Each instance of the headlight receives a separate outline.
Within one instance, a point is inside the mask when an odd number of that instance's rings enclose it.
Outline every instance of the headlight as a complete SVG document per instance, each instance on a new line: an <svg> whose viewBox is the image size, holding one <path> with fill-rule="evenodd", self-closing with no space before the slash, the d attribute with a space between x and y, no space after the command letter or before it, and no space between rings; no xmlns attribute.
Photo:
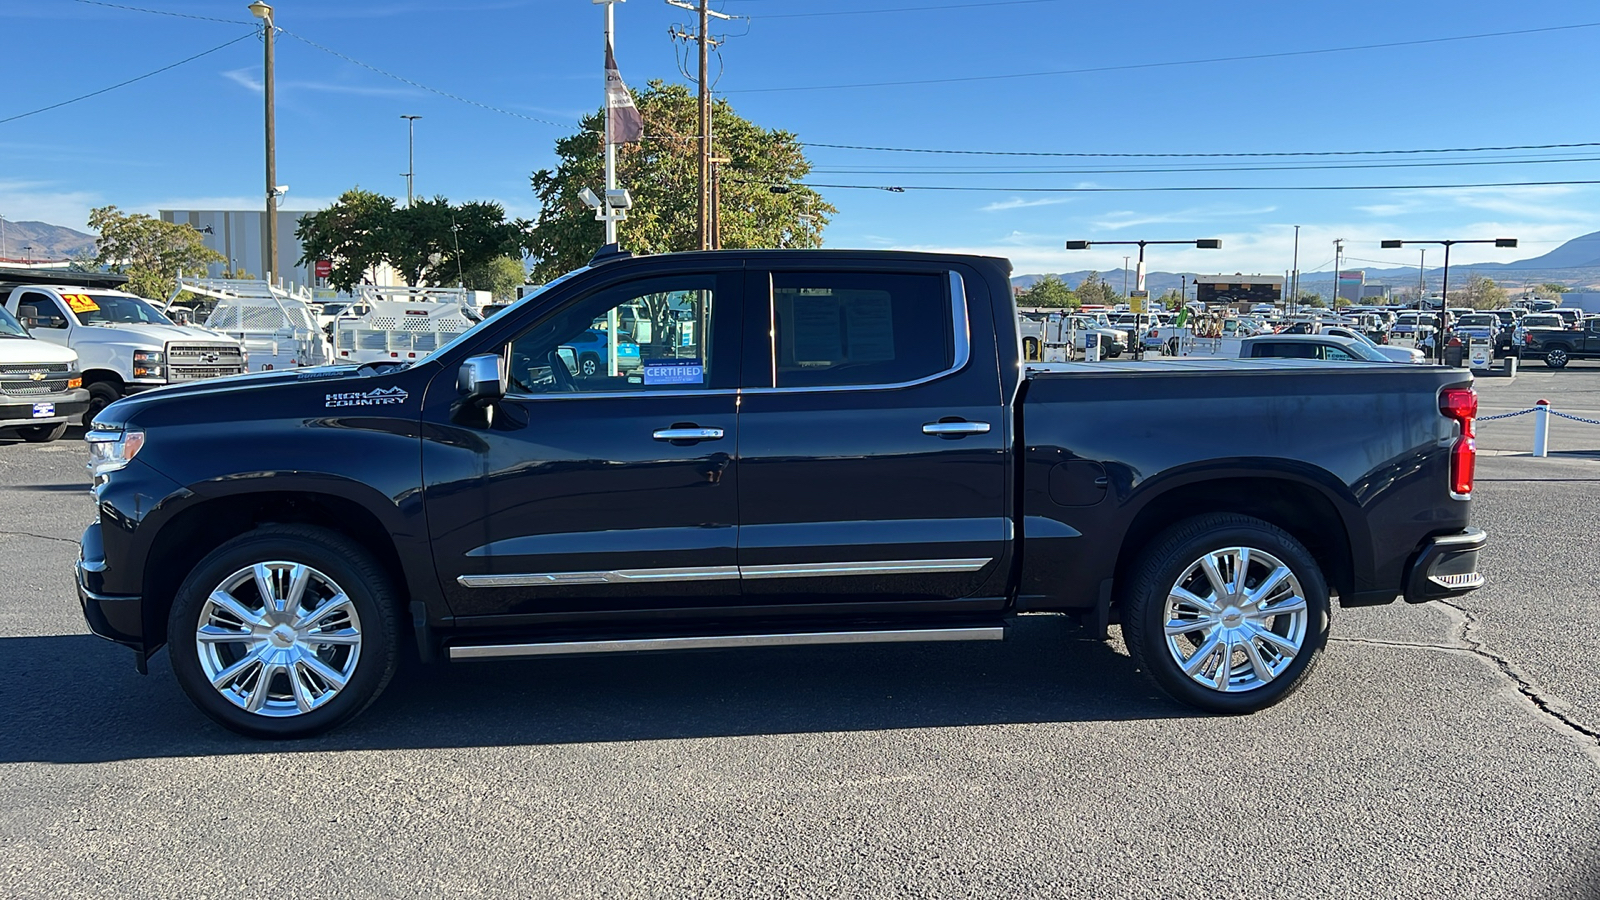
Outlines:
<svg viewBox="0 0 1600 900"><path fill-rule="evenodd" d="M154 351L136 350L133 354L133 378L162 378L162 365L164 361L164 355L162 351Z"/></svg>
<svg viewBox="0 0 1600 900"><path fill-rule="evenodd" d="M95 480L127 466L146 442L144 432L135 430L113 431L91 430L84 436L89 448L90 459L86 467Z"/></svg>

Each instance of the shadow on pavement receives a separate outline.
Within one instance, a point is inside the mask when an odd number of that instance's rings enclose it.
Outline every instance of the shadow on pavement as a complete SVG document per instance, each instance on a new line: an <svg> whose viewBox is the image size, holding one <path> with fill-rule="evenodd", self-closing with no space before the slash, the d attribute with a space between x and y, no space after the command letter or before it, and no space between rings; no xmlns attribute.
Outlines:
<svg viewBox="0 0 1600 900"><path fill-rule="evenodd" d="M379 702L351 724L327 736L295 742L261 742L235 736L203 718L179 691L163 653L152 661L150 677L136 675L129 652L90 635L0 638L0 721L6 724L0 762L82 763L141 758L248 753L555 744L1021 723L1158 719L1199 715L1156 694L1127 658L1102 642L1090 640L1064 617L1029 617L1019 621L1007 643L896 645L694 652L415 667L401 671Z"/></svg>

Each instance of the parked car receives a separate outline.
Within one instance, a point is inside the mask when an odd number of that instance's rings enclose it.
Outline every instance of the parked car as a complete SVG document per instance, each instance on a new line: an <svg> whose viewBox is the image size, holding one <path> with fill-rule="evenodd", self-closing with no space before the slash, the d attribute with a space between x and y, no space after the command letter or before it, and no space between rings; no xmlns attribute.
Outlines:
<svg viewBox="0 0 1600 900"><path fill-rule="evenodd" d="M1323 327L1321 334L1325 336L1345 338L1365 344L1371 349L1390 361L1414 364L1421 364L1427 360L1423 351L1413 348L1386 345L1375 342L1363 332L1347 326L1332 325Z"/></svg>
<svg viewBox="0 0 1600 900"><path fill-rule="evenodd" d="M777 645L1002 639L1017 613L1059 611L1081 615L1098 635L1118 620L1136 667L1171 696L1205 711L1242 714L1276 704L1300 684L1328 638L1332 595L1345 607L1460 596L1483 583L1475 563L1486 536L1470 526L1476 399L1469 374L1446 368L1282 360L1020 364L1008 261L967 255L823 250L741 250L634 257L611 251L417 362L252 375L132 396L101 412L88 436L96 518L82 536L77 586L90 628L133 649L138 667L165 644L178 682L202 711L231 730L275 739L319 733L351 719L384 690L405 642L426 662ZM625 383L572 375L557 355L620 305L666 292L691 295L699 326L653 354Z"/></svg>
<svg viewBox="0 0 1600 900"><path fill-rule="evenodd" d="M1464 341L1481 340L1490 342L1493 356L1497 357L1511 354L1514 346L1511 329L1503 327L1499 317L1489 312L1474 312L1462 316L1455 324L1454 335Z"/></svg>
<svg viewBox="0 0 1600 900"><path fill-rule="evenodd" d="M602 327L592 327L559 348L571 354L576 374L585 377L594 377L606 374L609 367L609 344L607 332ZM640 348L626 332L618 332L621 338L618 343L617 354L619 371L637 369L640 365Z"/></svg>
<svg viewBox="0 0 1600 900"><path fill-rule="evenodd" d="M1579 329L1529 327L1523 332L1524 342L1520 350L1524 358L1543 359L1546 365L1553 369L1565 368L1572 360L1600 359L1600 316L1585 320Z"/></svg>
<svg viewBox="0 0 1600 900"><path fill-rule="evenodd" d="M81 419L86 426L101 409L120 398L150 388L243 373L246 367L246 355L239 341L205 328L175 325L145 299L120 291L56 285L29 285L0 290L5 309L24 323L35 337L75 351L90 400Z"/></svg>
<svg viewBox="0 0 1600 900"><path fill-rule="evenodd" d="M1394 324L1389 331L1390 343L1420 347L1426 344L1431 345L1431 337L1436 329L1437 313L1410 311L1398 315Z"/></svg>
<svg viewBox="0 0 1600 900"><path fill-rule="evenodd" d="M1342 337L1323 334L1278 334L1247 338L1241 342L1240 359L1257 359L1274 358L1319 360L1331 362L1376 362L1389 363L1395 361L1374 346L1354 337Z"/></svg>
<svg viewBox="0 0 1600 900"><path fill-rule="evenodd" d="M1571 307L1556 307L1547 312L1561 317L1566 327L1570 329L1578 329L1582 327L1582 321L1586 315L1583 309Z"/></svg>
<svg viewBox="0 0 1600 900"><path fill-rule="evenodd" d="M77 354L71 349L35 339L17 319L0 306L0 433L8 432L30 442L48 442L60 438L70 424L79 421L89 402L88 392L83 389Z"/></svg>

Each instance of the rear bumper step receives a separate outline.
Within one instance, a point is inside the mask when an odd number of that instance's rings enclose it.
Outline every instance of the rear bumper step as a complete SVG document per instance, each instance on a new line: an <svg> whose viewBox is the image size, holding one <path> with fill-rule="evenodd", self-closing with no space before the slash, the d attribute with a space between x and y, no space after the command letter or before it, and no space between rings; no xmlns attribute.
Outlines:
<svg viewBox="0 0 1600 900"><path fill-rule="evenodd" d="M1405 598L1408 602L1417 603L1463 595L1482 586L1486 580L1477 570L1478 553L1488 540L1486 534L1478 528L1468 528L1459 533L1434 537L1425 541L1413 561L1406 581Z"/></svg>
<svg viewBox="0 0 1600 900"><path fill-rule="evenodd" d="M1004 640L1006 629L1002 624L985 626L914 629L826 631L721 635L702 635L596 640L571 640L506 644L454 645L447 648L448 658L452 660L476 660L579 655L602 653L842 644Z"/></svg>

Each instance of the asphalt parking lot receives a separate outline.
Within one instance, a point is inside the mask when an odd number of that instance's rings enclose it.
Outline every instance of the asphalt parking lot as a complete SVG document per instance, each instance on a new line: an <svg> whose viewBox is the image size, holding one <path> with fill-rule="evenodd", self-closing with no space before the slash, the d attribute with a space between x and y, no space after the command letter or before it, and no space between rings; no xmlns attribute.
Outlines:
<svg viewBox="0 0 1600 900"><path fill-rule="evenodd" d="M186 703L162 653L141 678L128 652L87 634L70 583L77 538L90 514L81 441L36 445L0 440L0 897L888 897L1600 898L1600 571L1593 540L1600 523L1600 426L1556 420L1550 459L1531 459L1532 415L1482 423L1476 521L1493 536L1483 567L1491 583L1457 604L1339 610L1334 644L1307 686L1281 706L1246 718L1204 717L1154 694L1117 641L1094 643L1060 617L1027 617L1010 643L791 649L468 665L405 673L363 718L324 739L263 744L219 730ZM1484 414L1519 410L1544 397L1560 410L1600 420L1600 365L1580 363L1558 373L1533 363L1517 378L1480 381Z"/></svg>

